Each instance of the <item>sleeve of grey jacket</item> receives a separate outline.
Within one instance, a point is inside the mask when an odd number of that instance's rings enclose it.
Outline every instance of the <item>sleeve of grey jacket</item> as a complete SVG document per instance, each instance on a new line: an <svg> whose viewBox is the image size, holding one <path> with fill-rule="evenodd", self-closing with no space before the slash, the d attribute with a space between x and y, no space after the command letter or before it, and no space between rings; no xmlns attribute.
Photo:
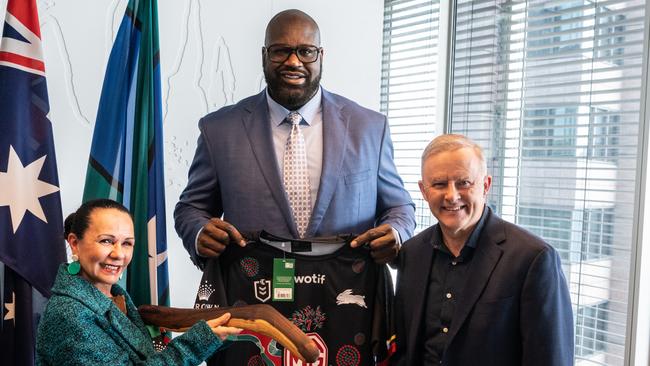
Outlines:
<svg viewBox="0 0 650 366"><path fill-rule="evenodd" d="M521 297L520 322L522 341L522 365L529 366L545 365L566 366L573 365L574 345L573 317L570 297L565 278L562 271L560 258L557 252L550 247L546 247L533 261L526 276Z"/></svg>
<svg viewBox="0 0 650 366"><path fill-rule="evenodd" d="M201 133L198 139L195 155L189 170L187 186L181 194L179 201L175 207L174 214L175 228L192 260L197 266L202 267L204 260L197 254L195 245L197 234L202 227L213 217L220 217L223 213L219 183L209 144L200 123Z"/></svg>
<svg viewBox="0 0 650 366"><path fill-rule="evenodd" d="M415 206L411 199L410 194L406 190L395 166L393 155L393 147L388 122L385 118L384 123L385 124L378 167L377 200L377 225L387 223L399 231L402 242L406 241L412 236L416 225L415 218Z"/></svg>

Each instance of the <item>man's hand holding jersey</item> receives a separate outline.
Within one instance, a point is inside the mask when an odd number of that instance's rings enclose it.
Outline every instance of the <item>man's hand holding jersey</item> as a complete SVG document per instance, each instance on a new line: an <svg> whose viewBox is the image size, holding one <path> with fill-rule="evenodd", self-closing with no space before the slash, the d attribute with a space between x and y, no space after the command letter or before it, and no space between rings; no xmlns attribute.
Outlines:
<svg viewBox="0 0 650 366"><path fill-rule="evenodd" d="M200 256L207 257L217 257L226 249L228 245L235 244L245 247L246 241L239 231L231 224L218 218L213 218L202 227L197 239L197 251ZM350 243L353 248L368 245L371 250L371 257L379 264L389 263L396 258L399 251L399 242L396 231L388 224L383 224L373 228L358 236Z"/></svg>
<svg viewBox="0 0 650 366"><path fill-rule="evenodd" d="M237 244L243 247L246 245L246 241L237 229L231 224L218 218L211 218L202 228L197 238L197 251L200 256L207 257L217 257L225 250L228 245Z"/></svg>
<svg viewBox="0 0 650 366"><path fill-rule="evenodd" d="M397 257L400 246L398 234L389 224L383 224L369 230L355 238L351 243L351 247L355 248L367 244L371 250L371 256L377 264L383 264L388 263Z"/></svg>

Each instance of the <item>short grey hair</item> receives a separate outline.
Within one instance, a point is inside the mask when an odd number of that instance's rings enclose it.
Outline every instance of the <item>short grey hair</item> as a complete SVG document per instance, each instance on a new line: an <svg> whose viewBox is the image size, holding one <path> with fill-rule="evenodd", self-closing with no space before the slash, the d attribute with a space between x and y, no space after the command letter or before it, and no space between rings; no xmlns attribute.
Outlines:
<svg viewBox="0 0 650 366"><path fill-rule="evenodd" d="M478 144L468 137L460 134L443 134L433 139L427 146L423 152L421 158L421 163L423 167L425 162L430 157L439 153L453 151L464 148L468 148L473 149L476 155L480 160L484 173L487 174L487 165L483 150Z"/></svg>

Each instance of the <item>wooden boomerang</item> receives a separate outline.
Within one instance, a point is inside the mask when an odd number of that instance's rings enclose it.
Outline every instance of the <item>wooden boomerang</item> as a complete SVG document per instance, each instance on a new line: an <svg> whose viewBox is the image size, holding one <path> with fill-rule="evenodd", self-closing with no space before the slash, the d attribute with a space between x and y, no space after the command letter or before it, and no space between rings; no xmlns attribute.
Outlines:
<svg viewBox="0 0 650 366"><path fill-rule="evenodd" d="M161 327L173 331L183 332L200 320L208 320L220 317L226 313L230 313L231 317L225 326L241 328L259 333L273 338L304 362L312 363L316 361L320 353L314 342L294 324L268 304L256 304L243 306L200 309L185 309L151 305L140 305L138 310L145 324Z"/></svg>

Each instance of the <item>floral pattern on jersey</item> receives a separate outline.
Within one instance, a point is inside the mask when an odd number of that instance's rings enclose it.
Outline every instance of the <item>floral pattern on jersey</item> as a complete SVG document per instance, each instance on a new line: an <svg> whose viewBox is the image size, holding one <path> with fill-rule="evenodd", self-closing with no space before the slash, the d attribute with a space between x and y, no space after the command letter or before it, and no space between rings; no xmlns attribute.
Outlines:
<svg viewBox="0 0 650 366"><path fill-rule="evenodd" d="M326 314L322 312L320 306L317 306L315 309L308 305L308 306L302 309L295 311L291 316L290 320L298 327L304 332L313 332L317 330L322 328L324 323L326 320Z"/></svg>
<svg viewBox="0 0 650 366"><path fill-rule="evenodd" d="M240 260L240 265L245 275L250 278L255 277L259 272L259 263L256 258L249 257L245 257Z"/></svg>
<svg viewBox="0 0 650 366"><path fill-rule="evenodd" d="M361 360L361 356L359 350L355 347L351 345L344 345L337 351L336 358L336 366L358 366Z"/></svg>

